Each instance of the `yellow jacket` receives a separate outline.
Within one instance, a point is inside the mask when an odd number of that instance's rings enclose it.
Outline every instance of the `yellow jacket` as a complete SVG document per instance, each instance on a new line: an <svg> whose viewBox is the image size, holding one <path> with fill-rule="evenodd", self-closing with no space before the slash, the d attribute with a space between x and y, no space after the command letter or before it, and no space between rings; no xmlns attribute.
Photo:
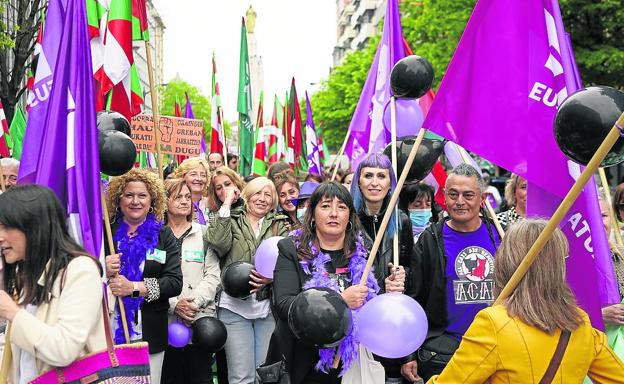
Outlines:
<svg viewBox="0 0 624 384"><path fill-rule="evenodd" d="M480 311L464 336L459 348L441 375L432 377L427 384L442 383L485 383L500 384L504 383L525 384L539 383L545 372L553 355L560 336L560 330L551 335L508 315L505 307L498 305ZM579 383L588 375L597 383L603 384L616 383L624 383L624 365L608 346L605 334L593 328L586 313L581 311L584 323L572 333L564 357L552 383L572 384Z"/></svg>
<svg viewBox="0 0 624 384"><path fill-rule="evenodd" d="M106 343L101 300L103 292L101 275L95 263L85 256L73 259L68 265L63 288L61 293L61 281L63 273L61 272L53 284L50 302L38 305L35 316L22 309L17 312L11 324L11 341L13 352L13 359L10 374L10 382L18 382L19 362L16 358L16 346L34 356L39 375L53 367L65 367L80 357L106 348ZM45 281L45 272L37 282L42 286Z"/></svg>

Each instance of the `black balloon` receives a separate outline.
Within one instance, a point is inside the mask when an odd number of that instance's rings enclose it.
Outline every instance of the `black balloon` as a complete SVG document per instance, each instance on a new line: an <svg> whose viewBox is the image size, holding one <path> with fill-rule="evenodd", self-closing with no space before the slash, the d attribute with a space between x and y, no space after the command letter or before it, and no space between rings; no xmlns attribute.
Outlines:
<svg viewBox="0 0 624 384"><path fill-rule="evenodd" d="M423 180L431 171L437 160L442 153L444 148L444 141L423 138L420 146L417 151L416 156L407 176L407 181L418 180ZM401 174L414 144L416 136L406 136L398 138L396 143L397 159L397 180ZM391 159L392 157L392 145L390 144L384 149L383 153Z"/></svg>
<svg viewBox="0 0 624 384"><path fill-rule="evenodd" d="M192 323L192 342L194 346L198 347L207 352L211 353L215 353L221 350L225 345L227 338L227 331L223 323L219 320L213 317L201 317Z"/></svg>
<svg viewBox="0 0 624 384"><path fill-rule="evenodd" d="M98 131L98 141L100 165L101 172L110 176L119 176L129 171L134 165L136 158L136 147L130 138L122 132L109 130L107 131Z"/></svg>
<svg viewBox="0 0 624 384"><path fill-rule="evenodd" d="M624 110L624 93L613 88L604 86L590 87L575 93L567 98L561 105L556 113L554 128L556 141L562 151L575 162L586 165L594 154L617 120ZM624 140L620 137L600 165L604 167L612 166L624 161Z"/></svg>
<svg viewBox="0 0 624 384"><path fill-rule="evenodd" d="M98 130L102 131L106 131L110 130L122 132L123 133L130 137L131 135L131 128L130 124L126 118L121 114L117 112L113 111L104 110L97 113L97 126Z"/></svg>
<svg viewBox="0 0 624 384"><path fill-rule="evenodd" d="M424 95L432 86L434 78L434 70L430 62L425 58L415 55L410 55L398 61L394 66L391 72L391 79L390 77L392 91L395 97L408 98L418 98Z"/></svg>
<svg viewBox="0 0 624 384"><path fill-rule="evenodd" d="M321 348L335 347L348 333L352 324L351 312L341 296L336 292L327 288L312 288L298 294L291 305L288 314L288 320L289 326L294 335L305 344L312 345Z"/></svg>
<svg viewBox="0 0 624 384"><path fill-rule="evenodd" d="M223 289L229 296L240 299L248 297L251 295L250 290L254 288L254 287L250 285L250 277L249 277L254 266L249 263L240 261L233 263L226 267L222 274L221 279Z"/></svg>

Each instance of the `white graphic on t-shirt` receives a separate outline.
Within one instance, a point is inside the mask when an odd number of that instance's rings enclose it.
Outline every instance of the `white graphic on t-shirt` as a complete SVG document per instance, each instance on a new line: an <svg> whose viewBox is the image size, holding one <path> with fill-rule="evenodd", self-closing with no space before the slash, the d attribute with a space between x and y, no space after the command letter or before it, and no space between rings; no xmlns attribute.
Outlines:
<svg viewBox="0 0 624 384"><path fill-rule="evenodd" d="M463 249L457 256L455 260L455 271L459 279L453 281L454 295L456 304L490 303L493 299L493 257L489 251L479 246L471 246Z"/></svg>

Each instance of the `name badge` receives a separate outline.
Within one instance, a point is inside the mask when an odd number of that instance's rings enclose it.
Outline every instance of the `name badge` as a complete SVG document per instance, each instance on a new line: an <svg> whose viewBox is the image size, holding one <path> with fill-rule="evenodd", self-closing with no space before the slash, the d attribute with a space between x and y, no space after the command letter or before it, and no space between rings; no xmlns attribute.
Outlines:
<svg viewBox="0 0 624 384"><path fill-rule="evenodd" d="M185 261L190 262L204 263L203 262L203 255L202 251L197 251L185 250L183 253L183 257Z"/></svg>
<svg viewBox="0 0 624 384"><path fill-rule="evenodd" d="M149 260L157 262L161 264L165 264L166 260L166 251L161 250L157 249L155 249L150 253L148 253L146 259Z"/></svg>

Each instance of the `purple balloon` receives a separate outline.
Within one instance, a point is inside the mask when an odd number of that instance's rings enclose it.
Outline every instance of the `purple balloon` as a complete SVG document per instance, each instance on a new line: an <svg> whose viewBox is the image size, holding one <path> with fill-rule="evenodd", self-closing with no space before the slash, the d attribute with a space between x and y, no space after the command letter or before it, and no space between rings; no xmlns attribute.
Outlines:
<svg viewBox="0 0 624 384"><path fill-rule="evenodd" d="M169 345L177 348L181 348L187 345L191 338L191 329L179 322L175 322L168 325L168 341Z"/></svg>
<svg viewBox="0 0 624 384"><path fill-rule="evenodd" d="M416 99L406 99L398 98L395 103L396 105L396 136L401 137L405 136L416 135L424 122L424 116L421 108ZM391 111L390 102L388 102L384 108L383 121L384 127L391 133Z"/></svg>
<svg viewBox="0 0 624 384"><path fill-rule="evenodd" d="M423 343L427 334L428 328L427 318L423 309L415 300L401 293L387 293L378 296L366 303L357 313L356 324L357 340L373 353L386 358L399 358L404 357L416 351Z"/></svg>
<svg viewBox="0 0 624 384"><path fill-rule="evenodd" d="M285 237L276 236L264 240L258 247L255 254L255 268L258 273L267 278L272 279L278 255L277 243Z"/></svg>

